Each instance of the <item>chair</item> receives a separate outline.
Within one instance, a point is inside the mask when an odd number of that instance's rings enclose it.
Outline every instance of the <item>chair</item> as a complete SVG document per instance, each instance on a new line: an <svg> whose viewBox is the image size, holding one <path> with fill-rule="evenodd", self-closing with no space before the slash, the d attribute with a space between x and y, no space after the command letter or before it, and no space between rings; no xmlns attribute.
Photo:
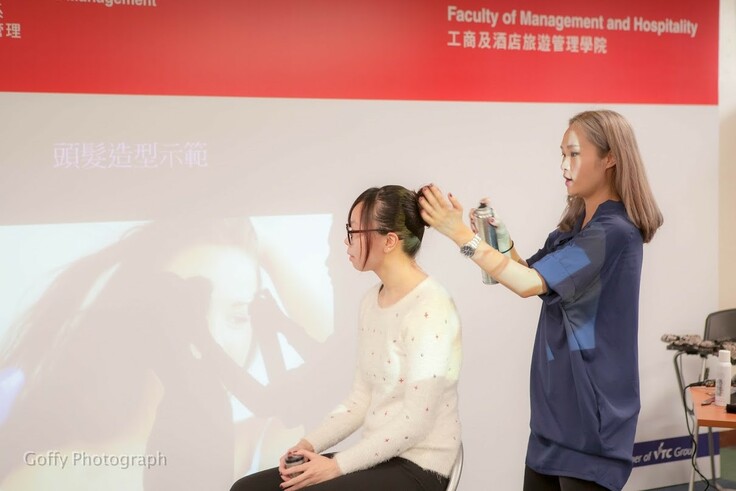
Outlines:
<svg viewBox="0 0 736 491"><path fill-rule="evenodd" d="M451 472L449 476L449 480L448 485L446 489L448 491L456 491L461 475L463 467L464 452L462 443L461 442L458 452L457 456L452 468Z"/></svg>
<svg viewBox="0 0 736 491"><path fill-rule="evenodd" d="M728 309L711 313L706 318L703 340L716 341L736 340L736 309ZM716 479L714 456L714 445L713 441L712 428L708 426L708 440L711 468L711 475L714 483ZM703 357L700 380L706 379L706 357ZM693 489L695 469L691 469L691 476L689 489ZM675 364L680 380L681 394L684 389L676 360ZM688 413L692 414L692 411L683 400ZM696 424L695 437L697 438L698 429Z"/></svg>
<svg viewBox="0 0 736 491"><path fill-rule="evenodd" d="M731 340L736 339L736 308L714 312L708 315L706 319L704 335L704 340Z"/></svg>

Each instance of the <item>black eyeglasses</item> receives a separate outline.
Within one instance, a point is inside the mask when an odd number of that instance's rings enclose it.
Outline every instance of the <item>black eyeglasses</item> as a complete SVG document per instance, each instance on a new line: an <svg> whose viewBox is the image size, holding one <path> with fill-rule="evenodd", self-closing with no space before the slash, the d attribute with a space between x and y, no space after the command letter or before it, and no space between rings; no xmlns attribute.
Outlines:
<svg viewBox="0 0 736 491"><path fill-rule="evenodd" d="M349 224L345 224L347 236L348 244L352 245L353 238L353 234L373 232L379 232L383 234L387 234L391 231L386 229L380 228L369 229L357 230L352 230Z"/></svg>

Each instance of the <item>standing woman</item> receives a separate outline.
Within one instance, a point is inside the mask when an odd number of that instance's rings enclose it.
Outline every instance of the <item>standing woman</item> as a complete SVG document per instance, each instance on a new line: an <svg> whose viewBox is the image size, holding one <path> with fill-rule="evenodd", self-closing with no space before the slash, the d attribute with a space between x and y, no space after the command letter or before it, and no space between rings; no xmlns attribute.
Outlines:
<svg viewBox="0 0 736 491"><path fill-rule="evenodd" d="M538 323L531 368L531 420L524 481L524 491L569 490L621 490L630 475L635 431L640 407L637 340L639 293L643 243L648 243L664 221L648 183L633 131L628 122L615 111L585 111L572 118L562 140L562 172L568 195L567 207L557 228L550 234L541 250L525 261L519 256L507 230L498 218L488 220L497 229L499 252L480 241L480 237L462 221L462 205L449 193L447 202L436 186L425 187L420 203L425 221L455 242L463 252L500 283L522 297L539 296L543 302Z"/></svg>
<svg viewBox="0 0 736 491"><path fill-rule="evenodd" d="M364 295L359 312L359 348L357 368L351 393L321 424L282 456L279 466L242 478L233 485L232 491L274 491L280 489L297 490L307 487L311 491L413 491L444 491L460 445L460 430L457 401L457 381L461 362L460 325L454 303L446 291L420 268L415 261L426 225L420 214L417 193L399 186L366 189L353 203L348 216L346 244L349 259L357 270L374 272L381 281ZM362 437L353 445L333 456L324 456L319 453L337 444L362 426ZM285 469L285 457L293 454L304 456L306 463Z"/></svg>

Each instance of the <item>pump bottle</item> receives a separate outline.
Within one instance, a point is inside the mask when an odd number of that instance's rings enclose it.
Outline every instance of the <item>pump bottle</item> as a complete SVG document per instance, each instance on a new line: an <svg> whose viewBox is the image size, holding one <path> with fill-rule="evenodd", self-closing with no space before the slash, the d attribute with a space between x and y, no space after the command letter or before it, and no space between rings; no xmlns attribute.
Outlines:
<svg viewBox="0 0 736 491"><path fill-rule="evenodd" d="M715 404L718 406L725 406L730 403L731 387L731 359L729 350L720 350L718 356L718 361L715 373L715 380L716 384L715 389Z"/></svg>

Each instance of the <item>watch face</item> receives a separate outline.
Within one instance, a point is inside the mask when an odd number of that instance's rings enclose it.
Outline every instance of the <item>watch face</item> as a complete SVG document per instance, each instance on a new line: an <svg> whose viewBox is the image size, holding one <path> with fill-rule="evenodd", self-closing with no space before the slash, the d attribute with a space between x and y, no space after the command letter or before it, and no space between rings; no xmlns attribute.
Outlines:
<svg viewBox="0 0 736 491"><path fill-rule="evenodd" d="M460 247L460 252L467 257L471 257L475 254L476 250L482 239L477 233L471 241L467 243Z"/></svg>
<svg viewBox="0 0 736 491"><path fill-rule="evenodd" d="M476 249L476 248L471 245L465 244L467 245L463 245L460 249L460 252L464 255L470 257L475 253Z"/></svg>

